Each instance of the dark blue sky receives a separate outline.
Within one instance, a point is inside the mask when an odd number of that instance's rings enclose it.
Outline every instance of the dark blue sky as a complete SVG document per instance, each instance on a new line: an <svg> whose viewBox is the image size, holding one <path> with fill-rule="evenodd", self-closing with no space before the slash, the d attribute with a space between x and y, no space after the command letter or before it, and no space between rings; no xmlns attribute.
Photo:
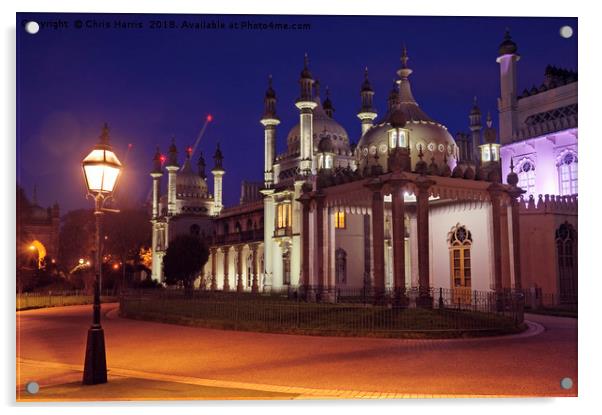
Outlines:
<svg viewBox="0 0 602 415"><path fill-rule="evenodd" d="M128 144L133 144L120 190L122 204L142 202L147 196L151 186L148 173L157 144L165 152L173 135L181 152L194 141L208 112L215 116L200 145L211 168L210 156L219 140L225 157L224 199L227 205L238 203L241 179L263 180L263 131L259 121L268 73L273 75L281 122L278 131L278 152L284 148L287 133L298 120L298 112L293 103L298 94L298 80L305 52L309 52L312 74L330 88L336 119L346 128L353 142L359 138L360 124L356 116L364 67L368 65L378 111L383 115L403 43L407 44L414 97L429 115L447 126L452 134L466 129L473 96L477 96L484 115L490 109L497 125L496 104L499 87L497 48L508 26L520 52L518 90L540 84L547 63L577 70L577 18L532 18L265 16L36 14L17 13L17 180L29 193L37 183L39 204L46 205L58 201L64 211L92 205L86 199L80 161L97 139L104 120L110 124L112 142L123 161ZM311 23L311 30L284 31L227 29L231 22ZM225 29L150 28L150 21L218 21L227 25ZM112 23L116 20L142 23L143 29L75 29L75 20ZM29 35L20 28L23 20L52 21L67 20L69 28L43 27L37 35ZM570 24L576 33L569 40L559 36L559 27Z"/></svg>

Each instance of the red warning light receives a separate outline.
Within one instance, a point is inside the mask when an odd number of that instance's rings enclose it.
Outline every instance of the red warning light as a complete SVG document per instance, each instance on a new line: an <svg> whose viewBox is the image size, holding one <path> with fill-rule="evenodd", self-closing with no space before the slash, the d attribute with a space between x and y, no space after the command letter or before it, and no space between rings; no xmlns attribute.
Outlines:
<svg viewBox="0 0 602 415"><path fill-rule="evenodd" d="M207 123L208 122L211 122L213 120L213 116L210 114L208 114L206 118Z"/></svg>
<svg viewBox="0 0 602 415"><path fill-rule="evenodd" d="M160 158L161 163L164 163L166 161L166 157L163 155L161 155Z"/></svg>

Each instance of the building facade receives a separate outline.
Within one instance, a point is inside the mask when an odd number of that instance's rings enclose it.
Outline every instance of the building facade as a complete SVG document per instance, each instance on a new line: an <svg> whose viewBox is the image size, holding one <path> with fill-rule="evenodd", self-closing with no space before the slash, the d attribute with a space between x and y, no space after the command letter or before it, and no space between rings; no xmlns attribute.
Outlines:
<svg viewBox="0 0 602 415"><path fill-rule="evenodd" d="M264 182L260 185L243 183L240 205L224 208L222 202L223 158L219 146L214 157L214 195L209 194L201 155L198 173L192 172L190 153L180 170L175 147L172 143L165 169L158 151L153 170L153 279L162 280L162 258L169 240L181 232L197 233L210 241L210 257L199 280L204 287L215 290L260 291L293 290L310 295L313 299L333 301L341 290L368 289L377 296L394 292L399 299L409 287L419 292L418 301L428 305L433 287L450 289L459 301L470 301L470 291L500 291L541 284L539 280L558 280L558 269L534 275L530 270L525 236L547 231L548 227L566 226L560 233L574 235L576 224L569 220L575 201L570 166L567 193L561 197L528 198L543 187L530 187L523 158L536 157L523 151L526 131L537 131L536 139L551 143L535 119L544 111L551 111L550 96L525 102L507 89L516 87L516 46L507 35L500 46L501 96L499 103L500 137L489 114L484 126L476 101L470 113L470 133L457 134L455 140L444 125L430 117L414 98L410 81L409 57L404 47L395 83L387 98L386 109L379 117L367 71L360 86L359 135L354 145L346 129L335 120L335 109L328 90L322 100L319 82L312 76L307 55L299 79L299 95L295 102L300 121L288 131L285 152L276 155L276 142L279 125L276 93L269 78L261 121L264 131ZM168 175L167 195L161 198L159 188L164 169ZM574 137L574 160L576 164L576 114L573 126L562 133ZM565 285L577 286L575 277L566 277ZM542 221L522 219L544 214ZM558 291L559 284L544 287ZM547 173L542 169L542 184Z"/></svg>

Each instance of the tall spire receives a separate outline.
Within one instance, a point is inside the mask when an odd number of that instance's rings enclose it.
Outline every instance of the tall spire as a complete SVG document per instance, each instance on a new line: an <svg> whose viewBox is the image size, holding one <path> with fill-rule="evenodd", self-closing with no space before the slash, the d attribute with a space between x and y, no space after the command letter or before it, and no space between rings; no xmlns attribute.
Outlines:
<svg viewBox="0 0 602 415"><path fill-rule="evenodd" d="M391 113L398 107L400 101L399 86L397 80L393 79L393 85L392 89L389 94L387 102L388 106L388 112Z"/></svg>
<svg viewBox="0 0 602 415"><path fill-rule="evenodd" d="M197 164L198 169L198 173L201 178L205 179L206 177L206 173L205 171L206 165L204 157L202 152L201 150L200 155Z"/></svg>
<svg viewBox="0 0 602 415"><path fill-rule="evenodd" d="M305 53L304 60L304 66L301 72L299 81L300 87L300 96L298 102L308 101L312 101L312 92L314 81L311 73L309 69L309 60L308 55L309 54Z"/></svg>
<svg viewBox="0 0 602 415"><path fill-rule="evenodd" d="M214 169L212 170L223 170L223 158L224 158L222 153L221 151L220 144L218 141L217 145L216 150L213 157L214 161Z"/></svg>
<svg viewBox="0 0 602 415"><path fill-rule="evenodd" d="M172 142L169 148L168 161L167 166L179 166L178 161L178 157L177 148L175 142L175 137L172 137Z"/></svg>
<svg viewBox="0 0 602 415"><path fill-rule="evenodd" d="M360 93L361 97L361 107L360 112L371 113L376 112L373 106L373 101L374 91L371 86L368 75L368 69L369 68L365 67L364 74L364 80L362 84Z"/></svg>
<svg viewBox="0 0 602 415"><path fill-rule="evenodd" d="M328 86L326 86L326 97L323 103L323 107L328 117L332 118L334 113L335 109L330 98L330 91Z"/></svg>
<svg viewBox="0 0 602 415"><path fill-rule="evenodd" d="M268 77L268 87L265 94L264 101L264 111L262 119L278 119L276 115L276 104L277 100L276 98L276 94L272 86L272 76L271 73Z"/></svg>
<svg viewBox="0 0 602 415"><path fill-rule="evenodd" d="M399 85L399 96L401 104L410 104L417 105L417 104L411 92L411 88L408 77L414 72L409 68L408 63L409 57L407 51L407 49L404 44L402 51L401 59L401 68L397 72L398 77L399 75L400 80L398 81Z"/></svg>

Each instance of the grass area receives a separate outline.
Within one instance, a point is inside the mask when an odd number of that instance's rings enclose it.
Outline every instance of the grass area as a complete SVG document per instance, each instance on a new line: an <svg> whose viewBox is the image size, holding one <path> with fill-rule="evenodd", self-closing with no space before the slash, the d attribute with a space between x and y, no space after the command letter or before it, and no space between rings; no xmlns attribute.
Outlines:
<svg viewBox="0 0 602 415"><path fill-rule="evenodd" d="M37 394L32 395L24 391L18 391L18 402L63 401L107 401L140 400L195 400L280 399L293 399L297 394L264 391L245 389L213 387L133 378L113 377L105 384L90 386L85 386L78 382L42 387Z"/></svg>
<svg viewBox="0 0 602 415"><path fill-rule="evenodd" d="M237 301L233 299L229 301L218 298L201 298L189 299L182 297L157 298L142 297L122 299L120 311L124 317L162 322L234 330L327 335L397 337L459 337L501 334L519 332L524 329L524 325L516 323L511 317L475 311L463 311L451 309L392 308L359 304L310 303L289 301L275 301L257 299Z"/></svg>
<svg viewBox="0 0 602 415"><path fill-rule="evenodd" d="M93 295L52 295L46 294L42 295L38 294L32 295L23 294L16 297L16 311L21 311L25 310L43 308L63 306L93 304ZM101 296L101 303L114 302L118 300L118 298L113 296Z"/></svg>

